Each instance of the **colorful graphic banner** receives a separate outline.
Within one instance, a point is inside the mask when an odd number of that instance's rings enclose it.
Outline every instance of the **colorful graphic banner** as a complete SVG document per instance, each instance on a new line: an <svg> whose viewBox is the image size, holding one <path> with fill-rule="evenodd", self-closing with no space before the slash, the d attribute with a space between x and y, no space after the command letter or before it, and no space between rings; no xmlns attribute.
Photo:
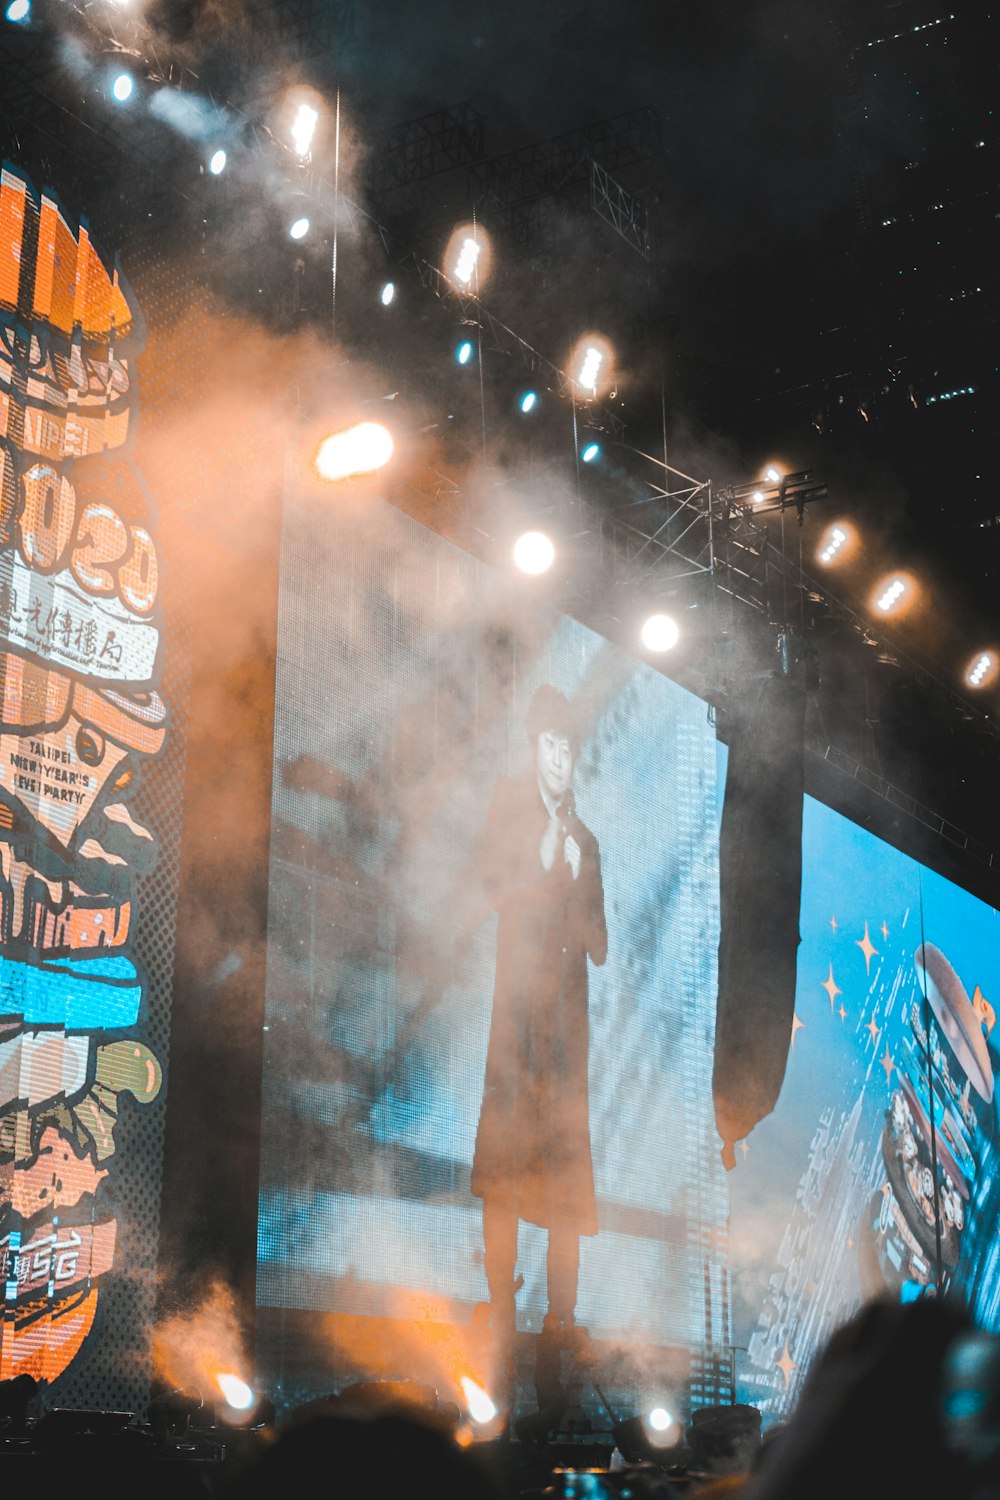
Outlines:
<svg viewBox="0 0 1000 1500"><path fill-rule="evenodd" d="M140 343L137 310L117 271L96 252L85 226L74 222L49 195L38 196L15 168L4 167L0 181L0 1278L6 1290L0 1323L0 1380L24 1373L49 1383L70 1369L92 1331L105 1279L114 1275L118 1228L109 1190L116 1172L115 1128L123 1097L149 1105L162 1090L162 1065L142 1036L145 977L131 950L136 876L151 869L156 837L135 819L127 803L138 769L165 745L168 713L155 687L159 671L158 565L149 502L123 451L135 423L134 359Z"/></svg>

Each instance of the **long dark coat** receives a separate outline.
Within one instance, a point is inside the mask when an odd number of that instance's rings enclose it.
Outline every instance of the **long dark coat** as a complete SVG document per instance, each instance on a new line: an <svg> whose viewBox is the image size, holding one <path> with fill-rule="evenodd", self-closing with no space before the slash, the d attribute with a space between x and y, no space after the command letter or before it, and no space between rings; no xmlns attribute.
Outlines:
<svg viewBox="0 0 1000 1500"><path fill-rule="evenodd" d="M496 972L483 1096L470 1184L474 1195L510 1206L520 1218L547 1227L556 1222L586 1236L598 1232L589 1127L588 1055L589 1039L587 959L603 965L608 950L598 843L591 832L572 811L564 824L582 850L579 876L574 880L560 844L551 872L543 869L539 849L549 819L533 772L519 780L500 778L487 820L481 852L481 874L486 897L498 913Z"/></svg>

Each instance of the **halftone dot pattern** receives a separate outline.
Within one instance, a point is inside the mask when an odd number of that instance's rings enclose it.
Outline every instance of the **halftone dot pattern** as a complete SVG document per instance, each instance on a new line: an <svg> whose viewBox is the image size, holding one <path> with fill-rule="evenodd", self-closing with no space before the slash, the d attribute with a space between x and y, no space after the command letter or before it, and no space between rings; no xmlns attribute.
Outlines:
<svg viewBox="0 0 1000 1500"><path fill-rule="evenodd" d="M588 722L576 774L577 809L600 843L610 941L609 963L591 970L591 1122L601 1233L583 1242L579 1316L595 1337L703 1351L727 1337L726 1185L715 1132L711 1088L718 912L716 742L703 702L570 619L538 610L523 589L388 505L373 501L362 520L331 510L321 525L309 502L288 494L284 520L279 608L257 1295L259 1309L387 1313L399 1288L450 1298L459 1319L483 1296L480 1205L468 1184L481 1096L495 957L495 916L466 913L469 865L497 775L528 763L523 713L537 684L550 680L587 708ZM518 1299L520 1327L538 1328L544 1309L544 1233L523 1225L518 1259L526 1284ZM263 1374L286 1393L308 1388L308 1349L269 1335L258 1342Z"/></svg>
<svg viewBox="0 0 1000 1500"><path fill-rule="evenodd" d="M149 1046L163 1069L163 1083L153 1104L139 1108L126 1093L120 1099L114 1157L108 1162L118 1230L113 1271L103 1279L94 1330L76 1361L48 1392L47 1404L87 1409L118 1409L144 1414L150 1391L150 1336L158 1284L158 1249L165 1112L169 1080L170 1024L186 756L186 716L193 644L183 570L168 569L161 551L158 689L168 708L169 728L163 751L146 765L122 797L135 820L153 833L157 851L154 868L134 880L133 952L146 977L145 1004L134 1035ZM156 421L158 402L167 407L183 388L188 350L178 346L155 372L140 354L136 441L129 458L141 472L143 426ZM177 308L190 302L190 290L179 277L172 283L156 263L125 268L149 326L170 326ZM157 301L148 303L142 296L147 273L156 273ZM155 542L158 511L149 524Z"/></svg>

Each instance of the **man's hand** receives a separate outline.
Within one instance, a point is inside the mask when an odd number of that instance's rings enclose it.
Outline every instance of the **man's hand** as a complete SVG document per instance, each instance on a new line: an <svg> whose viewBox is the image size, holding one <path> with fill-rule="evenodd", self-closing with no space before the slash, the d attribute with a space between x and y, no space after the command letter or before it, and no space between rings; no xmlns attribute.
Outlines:
<svg viewBox="0 0 1000 1500"><path fill-rule="evenodd" d="M581 851L577 842L572 836L568 835L565 840L563 854L564 860L570 867L573 879L578 879L581 861Z"/></svg>
<svg viewBox="0 0 1000 1500"><path fill-rule="evenodd" d="M543 867L547 872L552 870L556 858L559 840L561 835L561 824L557 815L551 814L540 845L540 856Z"/></svg>

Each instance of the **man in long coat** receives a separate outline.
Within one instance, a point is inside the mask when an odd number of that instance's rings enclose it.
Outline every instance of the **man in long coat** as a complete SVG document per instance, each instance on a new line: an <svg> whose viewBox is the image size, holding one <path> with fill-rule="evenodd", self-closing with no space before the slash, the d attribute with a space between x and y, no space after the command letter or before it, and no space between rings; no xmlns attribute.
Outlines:
<svg viewBox="0 0 1000 1500"><path fill-rule="evenodd" d="M472 1192L483 1200L484 1261L494 1324L513 1330L518 1222L523 1219L548 1229L547 1327L573 1325L579 1268L579 1237L598 1232L589 1128L588 1059L588 959L601 966L608 952L598 841L576 814L572 786L578 734L571 704L547 683L536 692L525 720L534 760L525 776L498 781L484 833L481 872L486 897L498 913L496 971L484 1090L471 1177Z"/></svg>

